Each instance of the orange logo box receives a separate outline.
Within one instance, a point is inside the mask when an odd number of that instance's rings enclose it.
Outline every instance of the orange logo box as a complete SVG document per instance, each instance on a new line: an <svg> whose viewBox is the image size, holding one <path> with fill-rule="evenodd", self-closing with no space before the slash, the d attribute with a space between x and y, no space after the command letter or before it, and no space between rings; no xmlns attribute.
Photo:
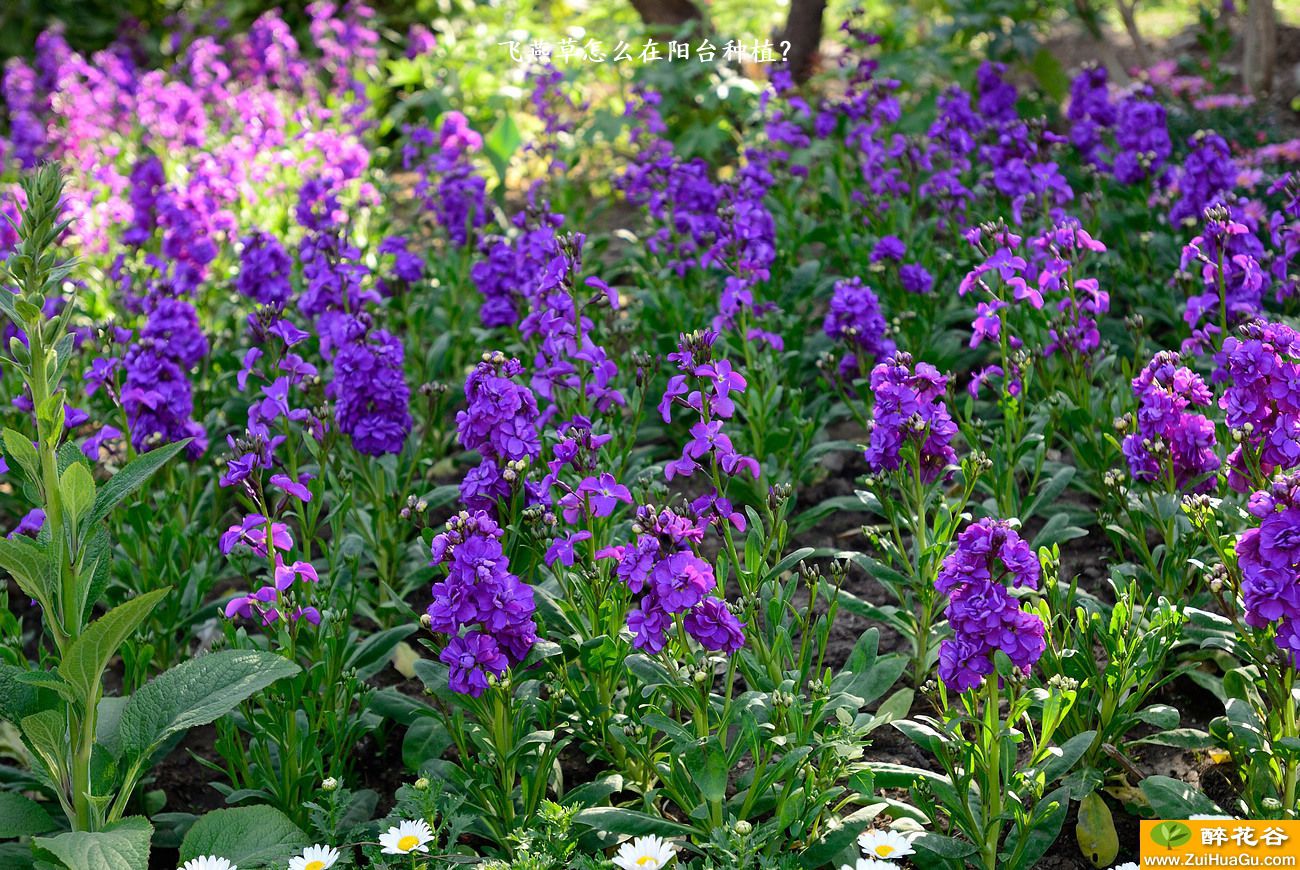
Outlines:
<svg viewBox="0 0 1300 870"><path fill-rule="evenodd" d="M1300 867L1300 820L1280 820L1197 819L1193 820L1144 820L1140 822L1140 870L1163 867L1201 867L1205 868L1260 867Z"/></svg>

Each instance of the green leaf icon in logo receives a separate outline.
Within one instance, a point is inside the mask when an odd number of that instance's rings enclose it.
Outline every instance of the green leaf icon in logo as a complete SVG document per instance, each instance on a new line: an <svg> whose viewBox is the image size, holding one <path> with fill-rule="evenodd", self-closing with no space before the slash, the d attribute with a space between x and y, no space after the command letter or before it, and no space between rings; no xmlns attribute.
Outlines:
<svg viewBox="0 0 1300 870"><path fill-rule="evenodd" d="M1177 848L1189 842L1193 834L1189 826L1180 822L1172 821L1166 821L1155 826L1151 833L1152 840L1158 845L1162 845L1169 849Z"/></svg>

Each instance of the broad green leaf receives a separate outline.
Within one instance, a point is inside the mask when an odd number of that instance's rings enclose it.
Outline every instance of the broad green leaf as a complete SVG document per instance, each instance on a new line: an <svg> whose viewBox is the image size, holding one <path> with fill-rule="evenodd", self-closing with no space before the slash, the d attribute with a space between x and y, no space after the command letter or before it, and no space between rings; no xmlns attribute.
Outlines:
<svg viewBox="0 0 1300 870"><path fill-rule="evenodd" d="M6 456L20 467L33 485L39 485L41 481L40 460L36 449L29 437L11 428L4 428L3 433L4 451Z"/></svg>
<svg viewBox="0 0 1300 870"><path fill-rule="evenodd" d="M483 140L484 152L496 170L500 179L504 180L510 158L523 142L521 134L511 115L507 113L500 118Z"/></svg>
<svg viewBox="0 0 1300 870"><path fill-rule="evenodd" d="M1094 731L1086 731L1076 735L1057 747L1052 747L1050 757L1041 764L1045 784L1049 784L1068 773L1074 765L1092 745L1096 735Z"/></svg>
<svg viewBox="0 0 1300 870"><path fill-rule="evenodd" d="M428 761L439 758L454 743L451 736L442 722L432 716L424 715L415 721L407 730L402 743L402 758L406 769L419 771L424 770Z"/></svg>
<svg viewBox="0 0 1300 870"><path fill-rule="evenodd" d="M52 610L53 601L49 581L49 560L43 547L39 543L20 535L9 538L0 538L0 566L12 576L24 594L41 603L43 610L48 613Z"/></svg>
<svg viewBox="0 0 1300 870"><path fill-rule="evenodd" d="M282 678L294 675L300 670L297 665L273 653L258 651L226 650L205 655L185 662L163 673L135 692L128 701L119 724L120 757L129 764L146 757L171 734L211 722L228 712L248 697Z"/></svg>
<svg viewBox="0 0 1300 870"><path fill-rule="evenodd" d="M416 629L412 624L392 628L372 634L362 642L354 645L346 661L346 666L357 671L358 679L367 680L374 676L388 664L392 657L394 648Z"/></svg>
<svg viewBox="0 0 1300 870"><path fill-rule="evenodd" d="M78 462L69 466L62 474L59 487L67 513L77 524L94 507L96 487L92 474L85 464Z"/></svg>
<svg viewBox="0 0 1300 870"><path fill-rule="evenodd" d="M1034 808L1032 821L1022 843L1018 829L1013 828L1004 845L1005 851L1009 854L1019 853L1018 859L1011 866L1013 870L1026 870L1036 865L1046 852L1057 840L1069 809L1069 789L1062 787L1043 797Z"/></svg>
<svg viewBox="0 0 1300 870"><path fill-rule="evenodd" d="M86 522L94 523L103 519L120 503L143 484L160 468L188 444L191 439L185 439L158 448L141 455L124 467L99 489L92 509Z"/></svg>
<svg viewBox="0 0 1300 870"><path fill-rule="evenodd" d="M1095 792L1085 796L1080 803L1076 828L1076 836L1081 852L1097 868L1109 867L1113 863L1118 853L1119 843L1113 817L1110 809L1101 796Z"/></svg>
<svg viewBox="0 0 1300 870"><path fill-rule="evenodd" d="M34 835L46 833L56 827L52 818L41 805L17 793L0 791L0 839Z"/></svg>
<svg viewBox="0 0 1300 870"><path fill-rule="evenodd" d="M592 807L579 811L574 820L597 831L628 836L640 836L651 834L667 837L671 837L690 834L694 832L692 828L659 816L652 815L634 810L616 807Z"/></svg>
<svg viewBox="0 0 1300 870"><path fill-rule="evenodd" d="M66 764L67 752L69 743L65 712L57 710L45 710L23 718L20 723L20 729L34 751L45 763L52 779L58 781Z"/></svg>
<svg viewBox="0 0 1300 870"><path fill-rule="evenodd" d="M69 648L60 667L60 673L64 680L71 685L81 698L88 698L97 692L104 670L121 645L149 615L157 604L170 590L169 586L136 597L111 610L87 627Z"/></svg>
<svg viewBox="0 0 1300 870"><path fill-rule="evenodd" d="M703 747L695 746L686 755L686 761L689 772L705 801L720 801L725 799L728 780L729 768L725 754L716 741L711 741Z"/></svg>
<svg viewBox="0 0 1300 870"><path fill-rule="evenodd" d="M183 840L180 850L180 859L182 863L204 855L215 855L225 858L242 870L251 870L269 865L285 866L291 857L311 843L306 834L281 812L273 807L258 805L216 810L208 813L195 822Z"/></svg>
<svg viewBox="0 0 1300 870"><path fill-rule="evenodd" d="M1165 776L1149 776L1141 781L1139 785L1155 813L1155 818L1168 819L1184 819L1194 814L1207 815L1224 815L1223 811L1206 796L1189 784Z"/></svg>
<svg viewBox="0 0 1300 870"><path fill-rule="evenodd" d="M24 678L29 671L12 665L0 664L0 718L18 725L23 718L39 712L47 706L52 697L41 691L39 686L30 683Z"/></svg>
<svg viewBox="0 0 1300 870"><path fill-rule="evenodd" d="M148 821L142 818L129 818L101 832L69 832L47 838L36 838L34 842L38 849L55 857L72 870L142 870L149 865L150 846L153 830Z"/></svg>

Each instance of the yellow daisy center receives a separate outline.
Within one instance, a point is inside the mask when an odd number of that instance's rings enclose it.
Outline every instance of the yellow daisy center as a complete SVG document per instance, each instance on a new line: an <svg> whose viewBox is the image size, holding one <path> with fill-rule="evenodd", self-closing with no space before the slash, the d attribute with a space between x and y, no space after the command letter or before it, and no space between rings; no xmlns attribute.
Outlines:
<svg viewBox="0 0 1300 870"><path fill-rule="evenodd" d="M324 870L325 866L325 862L320 860L314 860L305 864L304 870Z"/></svg>
<svg viewBox="0 0 1300 870"><path fill-rule="evenodd" d="M417 835L407 835L402 837L398 840L397 847L405 852L409 852L419 845L420 839Z"/></svg>
<svg viewBox="0 0 1300 870"><path fill-rule="evenodd" d="M875 854L884 857L891 855L895 851L894 847L887 844L880 844L875 847Z"/></svg>
<svg viewBox="0 0 1300 870"><path fill-rule="evenodd" d="M639 866L652 868L652 870L659 867L659 863L657 857L646 855L637 859L636 863Z"/></svg>

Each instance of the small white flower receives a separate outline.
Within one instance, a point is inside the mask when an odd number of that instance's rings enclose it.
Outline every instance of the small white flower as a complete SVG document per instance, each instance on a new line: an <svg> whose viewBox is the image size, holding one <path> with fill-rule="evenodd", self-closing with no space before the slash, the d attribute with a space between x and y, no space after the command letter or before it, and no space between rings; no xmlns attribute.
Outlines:
<svg viewBox="0 0 1300 870"><path fill-rule="evenodd" d="M433 840L433 833L425 820L404 820L398 825L390 828L378 838L384 854L404 855L416 851L428 853L427 843Z"/></svg>
<svg viewBox="0 0 1300 870"><path fill-rule="evenodd" d="M179 870L237 870L236 866L227 859L214 856L204 856L192 859L184 864Z"/></svg>
<svg viewBox="0 0 1300 870"><path fill-rule="evenodd" d="M1133 862L1128 862L1115 866L1110 870L1139 870L1138 865Z"/></svg>
<svg viewBox="0 0 1300 870"><path fill-rule="evenodd" d="M901 834L890 830L871 829L860 834L857 841L863 852L867 857L892 861L914 854L913 850L908 839Z"/></svg>
<svg viewBox="0 0 1300 870"><path fill-rule="evenodd" d="M620 847L617 855L612 862L623 870L659 870L673 860L676 854L677 848L656 835L635 838L632 842L624 842Z"/></svg>
<svg viewBox="0 0 1300 870"><path fill-rule="evenodd" d="M327 846L318 844L306 848L302 854L291 859L289 863L289 870L326 870L331 867L338 861L340 854L338 850Z"/></svg>
<svg viewBox="0 0 1300 870"><path fill-rule="evenodd" d="M859 858L854 865L843 865L840 870L897 870L896 865L889 862L872 858Z"/></svg>

